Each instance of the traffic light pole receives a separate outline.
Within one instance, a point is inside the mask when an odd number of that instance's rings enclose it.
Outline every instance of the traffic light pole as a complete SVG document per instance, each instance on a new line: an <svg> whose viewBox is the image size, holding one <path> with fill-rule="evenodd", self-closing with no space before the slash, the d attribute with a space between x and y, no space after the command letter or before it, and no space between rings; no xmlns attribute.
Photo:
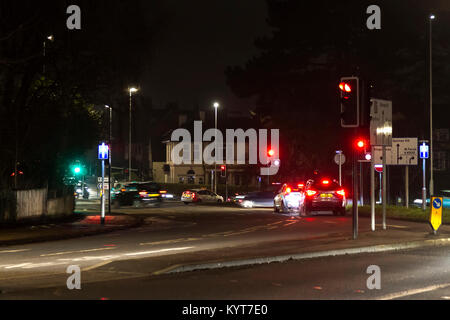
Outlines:
<svg viewBox="0 0 450 320"><path fill-rule="evenodd" d="M370 167L370 180L371 178L370 184L370 188L371 208L371 231L375 231L376 226L375 225L375 176L375 171L374 164L375 166L374 153L374 149L375 148L371 147L371 155L372 155Z"/></svg>
<svg viewBox="0 0 450 320"><path fill-rule="evenodd" d="M352 204L353 224L353 239L356 240L358 236L358 184L357 163L357 152L353 147L352 149L352 162L353 194ZM357 137L358 129L354 129L355 137Z"/></svg>

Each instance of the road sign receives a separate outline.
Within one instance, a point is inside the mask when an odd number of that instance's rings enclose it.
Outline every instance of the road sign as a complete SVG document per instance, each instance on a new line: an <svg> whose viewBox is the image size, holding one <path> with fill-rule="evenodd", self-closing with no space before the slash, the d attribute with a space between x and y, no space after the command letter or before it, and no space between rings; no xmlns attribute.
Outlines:
<svg viewBox="0 0 450 320"><path fill-rule="evenodd" d="M110 184L106 183L105 182L104 187L103 189L105 190L109 190L109 185ZM97 186L97 187L100 191L102 187L102 183L99 183Z"/></svg>
<svg viewBox="0 0 450 320"><path fill-rule="evenodd" d="M424 141L420 146L420 159L428 159L429 157L429 147Z"/></svg>
<svg viewBox="0 0 450 320"><path fill-rule="evenodd" d="M334 158L334 160L337 165L341 165L345 164L346 160L346 158L344 154L342 153L340 154L336 154Z"/></svg>
<svg viewBox="0 0 450 320"><path fill-rule="evenodd" d="M429 221L432 228L435 233L438 230L442 223L442 218L443 198L441 197L432 197L431 200L432 205L431 206L431 211Z"/></svg>
<svg viewBox="0 0 450 320"><path fill-rule="evenodd" d="M373 146L392 146L392 101L389 101L377 99L371 99L371 107L370 114L371 118L370 127L370 144Z"/></svg>
<svg viewBox="0 0 450 320"><path fill-rule="evenodd" d="M108 160L109 158L109 146L104 143L102 143L102 144L98 146L98 159L101 160Z"/></svg>
<svg viewBox="0 0 450 320"><path fill-rule="evenodd" d="M383 171L383 165L378 164L374 166L375 171L379 172L380 173L384 172Z"/></svg>
<svg viewBox="0 0 450 320"><path fill-rule="evenodd" d="M418 138L392 138L392 146L386 148L386 165L418 165L418 147L417 149L418 142ZM374 147L374 160L375 164L382 164L382 147Z"/></svg>
<svg viewBox="0 0 450 320"><path fill-rule="evenodd" d="M106 177L104 177L104 182L107 183L109 182L109 177L104 176ZM102 181L102 177L98 177L98 182L101 183Z"/></svg>

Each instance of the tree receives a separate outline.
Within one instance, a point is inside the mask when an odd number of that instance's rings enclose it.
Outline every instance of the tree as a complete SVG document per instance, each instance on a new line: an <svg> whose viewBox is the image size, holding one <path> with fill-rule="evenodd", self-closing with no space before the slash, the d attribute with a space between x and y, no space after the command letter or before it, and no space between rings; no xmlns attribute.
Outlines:
<svg viewBox="0 0 450 320"><path fill-rule="evenodd" d="M382 30L371 31L366 28L366 9L372 3L353 0L342 2L319 1L309 2L290 0L268 0L268 24L273 30L271 36L258 38L254 43L261 53L251 58L244 67L236 66L227 68L226 72L228 84L236 95L242 98L254 98L257 105L255 112L258 118L267 119L262 125L267 127L280 128L283 163L281 170L287 174L293 170L304 169L309 172L316 167L330 167L335 149L349 150L348 133L339 127L339 116L337 87L340 76L357 75L375 85L372 96L394 100L394 132L419 135L417 127L410 127L411 120L421 124L427 94L425 54L427 41L427 16L432 5L439 9L439 1L424 2L420 1L380 1L383 17ZM438 62L441 66L448 66L448 47L444 38L450 19L441 19L440 36L435 35L442 60ZM448 87L449 79L441 72L435 82ZM400 121L408 116L409 121Z"/></svg>

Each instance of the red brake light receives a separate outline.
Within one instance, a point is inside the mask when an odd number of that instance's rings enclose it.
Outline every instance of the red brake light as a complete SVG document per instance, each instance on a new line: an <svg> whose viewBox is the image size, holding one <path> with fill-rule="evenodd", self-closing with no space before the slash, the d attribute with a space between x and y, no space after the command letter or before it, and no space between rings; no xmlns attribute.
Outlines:
<svg viewBox="0 0 450 320"><path fill-rule="evenodd" d="M163 190L159 192L162 194L166 194L168 192Z"/></svg>
<svg viewBox="0 0 450 320"><path fill-rule="evenodd" d="M291 193L292 189L289 187L286 188L286 193Z"/></svg>
<svg viewBox="0 0 450 320"><path fill-rule="evenodd" d="M330 184L330 181L328 180L324 180L323 179L322 184L326 185Z"/></svg>
<svg viewBox="0 0 450 320"><path fill-rule="evenodd" d="M148 193L144 191L143 192L139 192L140 197L145 197Z"/></svg>
<svg viewBox="0 0 450 320"><path fill-rule="evenodd" d="M343 189L336 191L337 194L343 197L345 197L345 190Z"/></svg>
<svg viewBox="0 0 450 320"><path fill-rule="evenodd" d="M298 184L299 189L300 188L303 188L305 186L303 185L305 184L302 183Z"/></svg>
<svg viewBox="0 0 450 320"><path fill-rule="evenodd" d="M311 197L317 194L317 191L313 190L307 190L306 192L307 196Z"/></svg>

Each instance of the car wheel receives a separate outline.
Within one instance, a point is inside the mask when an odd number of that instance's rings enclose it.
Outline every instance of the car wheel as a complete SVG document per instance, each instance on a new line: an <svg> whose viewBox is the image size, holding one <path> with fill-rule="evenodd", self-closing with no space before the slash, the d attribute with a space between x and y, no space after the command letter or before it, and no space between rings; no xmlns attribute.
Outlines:
<svg viewBox="0 0 450 320"><path fill-rule="evenodd" d="M283 201L282 200L281 205L280 212L283 213L287 213L289 212L288 208L286 208Z"/></svg>
<svg viewBox="0 0 450 320"><path fill-rule="evenodd" d="M340 212L341 216L346 216L346 208L345 207L341 209Z"/></svg>
<svg viewBox="0 0 450 320"><path fill-rule="evenodd" d="M305 206L303 206L301 212L303 216L309 216L311 213L311 211Z"/></svg>
<svg viewBox="0 0 450 320"><path fill-rule="evenodd" d="M274 203L274 211L275 213L279 213L279 211L278 206L277 208L275 201Z"/></svg>
<svg viewBox="0 0 450 320"><path fill-rule="evenodd" d="M219 199L217 202L220 203L224 202L223 201Z"/></svg>
<svg viewBox="0 0 450 320"><path fill-rule="evenodd" d="M189 205L189 202L184 202L185 205Z"/></svg>

